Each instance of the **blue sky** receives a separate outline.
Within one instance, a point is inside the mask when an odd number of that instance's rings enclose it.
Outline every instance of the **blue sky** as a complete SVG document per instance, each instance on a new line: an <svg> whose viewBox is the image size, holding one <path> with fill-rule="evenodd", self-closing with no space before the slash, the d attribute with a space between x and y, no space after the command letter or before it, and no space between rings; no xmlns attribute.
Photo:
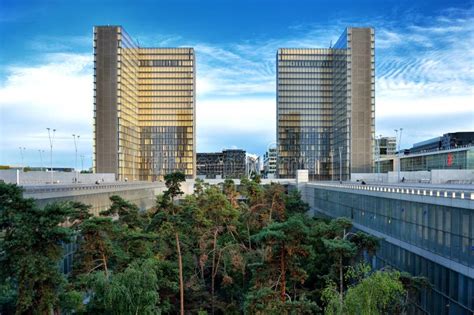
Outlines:
<svg viewBox="0 0 474 315"><path fill-rule="evenodd" d="M297 1L225 1L46 1L0 0L0 164L21 164L19 146L25 147L24 162L29 165L40 165L40 150L50 150L46 127L56 128L54 165L74 167L74 147L72 134L80 134L78 152L85 156L84 167L91 165L93 97L92 30L93 25L120 24L143 46L195 46L197 59L197 152L212 151L236 147L261 155L275 140L275 54L278 47L327 47L336 40L347 26L373 26L376 34L376 134L394 135L394 129L404 127L402 147L409 147L415 142L453 131L474 130L474 13L472 1Z"/></svg>

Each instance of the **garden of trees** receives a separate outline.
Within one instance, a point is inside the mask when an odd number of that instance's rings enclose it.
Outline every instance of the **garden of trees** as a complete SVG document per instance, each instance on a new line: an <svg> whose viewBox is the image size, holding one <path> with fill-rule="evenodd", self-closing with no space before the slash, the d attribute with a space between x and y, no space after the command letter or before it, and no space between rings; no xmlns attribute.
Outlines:
<svg viewBox="0 0 474 315"><path fill-rule="evenodd" d="M378 240L366 234L353 231L350 220L342 218L332 220L312 218L307 215L309 209L296 190L285 191L284 187L278 184L260 185L259 180L242 180L238 188L231 179L218 186L210 186L197 179L193 195L184 196L179 186L185 176L179 172L165 176L167 191L156 199L156 207L145 212L133 204L117 196L111 197L111 207L97 216L92 216L88 205L75 202L51 204L43 208L36 207L34 200L23 198L21 187L0 183L0 314L403 314L422 280L389 269L374 271L364 262L377 251ZM64 244L76 243L72 270L64 275L60 268Z"/></svg>

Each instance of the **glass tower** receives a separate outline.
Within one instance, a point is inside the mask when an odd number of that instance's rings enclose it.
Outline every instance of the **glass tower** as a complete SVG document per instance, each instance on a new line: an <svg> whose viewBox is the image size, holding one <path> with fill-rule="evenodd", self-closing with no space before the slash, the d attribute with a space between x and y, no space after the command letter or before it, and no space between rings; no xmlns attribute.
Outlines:
<svg viewBox="0 0 474 315"><path fill-rule="evenodd" d="M370 28L347 28L334 46L327 49L304 49L282 48L277 51L277 128L278 162L277 174L281 178L294 178L298 169L308 169L310 180L348 179L351 173L371 172L373 167L375 114L374 79L374 31Z"/></svg>
<svg viewBox="0 0 474 315"><path fill-rule="evenodd" d="M160 180L168 173L181 170L188 178L193 178L195 173L195 57L193 48L143 48L138 46L134 42L120 26L96 26L94 32L94 172L115 173L119 180Z"/></svg>

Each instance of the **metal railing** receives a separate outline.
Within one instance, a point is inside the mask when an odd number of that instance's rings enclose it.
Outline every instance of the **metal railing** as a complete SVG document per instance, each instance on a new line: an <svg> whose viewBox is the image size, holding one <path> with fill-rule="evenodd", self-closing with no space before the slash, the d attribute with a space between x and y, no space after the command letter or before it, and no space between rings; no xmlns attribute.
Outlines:
<svg viewBox="0 0 474 315"><path fill-rule="evenodd" d="M313 182L308 184L323 186L326 187L342 188L367 191L380 192L401 194L410 195L414 195L434 197L445 198L457 199L470 200L474 200L474 191L465 190L459 189L433 189L424 187L408 186L404 187L384 186L376 185L378 186L367 184L369 185L360 184L344 183L340 184L324 183L315 183Z"/></svg>
<svg viewBox="0 0 474 315"><path fill-rule="evenodd" d="M100 190L115 189L146 188L150 188L155 187L164 186L164 183L156 182L149 182L151 183L143 182L125 182L123 183L111 183L89 184L78 184L70 185L54 186L50 185L38 187L33 187L23 186L24 193L28 194L45 193L63 192L70 191L87 191Z"/></svg>

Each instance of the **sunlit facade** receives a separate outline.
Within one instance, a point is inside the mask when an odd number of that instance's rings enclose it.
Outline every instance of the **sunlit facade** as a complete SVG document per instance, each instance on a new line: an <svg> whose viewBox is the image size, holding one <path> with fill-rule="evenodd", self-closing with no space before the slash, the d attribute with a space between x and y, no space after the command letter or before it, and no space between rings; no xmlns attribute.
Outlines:
<svg viewBox="0 0 474 315"><path fill-rule="evenodd" d="M139 53L140 62L139 73L139 124L141 132L141 151L142 155L140 171L140 179L149 180L156 180L173 171L180 170L190 179L195 175L195 69L194 50L190 48L140 48Z"/></svg>
<svg viewBox="0 0 474 315"><path fill-rule="evenodd" d="M351 173L370 172L373 168L375 116L374 67L374 31L370 28L347 28L334 47L326 49L312 49L282 48L277 51L277 112L278 178L294 178L297 169L308 169L310 180L348 179Z"/></svg>
<svg viewBox="0 0 474 315"><path fill-rule="evenodd" d="M193 178L195 173L195 57L193 48L144 48L137 45L120 26L99 26L94 28L94 80L95 84L94 111L94 171L99 172L115 173L119 180L161 180L168 172L181 171L189 178Z"/></svg>

